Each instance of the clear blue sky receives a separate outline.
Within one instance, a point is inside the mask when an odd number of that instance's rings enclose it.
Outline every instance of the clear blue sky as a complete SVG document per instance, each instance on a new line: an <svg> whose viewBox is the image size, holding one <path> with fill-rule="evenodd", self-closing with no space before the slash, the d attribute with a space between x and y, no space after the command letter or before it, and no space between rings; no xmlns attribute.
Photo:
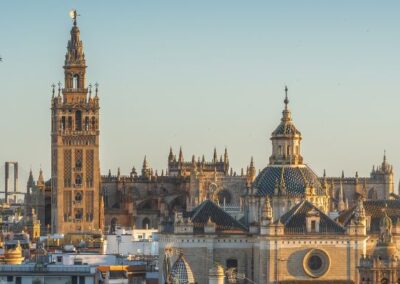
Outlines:
<svg viewBox="0 0 400 284"><path fill-rule="evenodd" d="M325 167L328 175L340 175L342 168L346 175L354 175L357 169L361 175L368 175L373 165L381 162L384 148L396 171L400 170L399 84L400 66L400 1L240 1L224 0L178 1L172 0L144 1L1 1L0 52L4 60L0 65L0 118L1 139L0 162L17 159L26 172L31 166L36 172L41 164L48 179L50 172L50 85L63 79L63 62L71 24L68 11L75 7L81 15L78 21L88 64L88 81L100 83L101 115L101 171L106 174L110 167L115 174L118 165L126 175L134 164L140 170L145 153L154 169L166 168L166 161L170 145L177 151L182 145L185 158L204 154L210 159L215 145L220 153L228 146L231 163L236 171L246 166L253 154L257 168L265 167L271 152L269 137L281 118L284 84L289 86L290 105L296 125L303 134L302 152L306 162L320 175Z"/></svg>

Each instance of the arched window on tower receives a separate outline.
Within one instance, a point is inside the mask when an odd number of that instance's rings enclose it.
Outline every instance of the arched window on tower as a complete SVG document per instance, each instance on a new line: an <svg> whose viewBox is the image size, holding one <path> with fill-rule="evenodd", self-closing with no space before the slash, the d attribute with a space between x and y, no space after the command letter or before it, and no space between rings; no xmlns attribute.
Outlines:
<svg viewBox="0 0 400 284"><path fill-rule="evenodd" d="M288 145L287 148L287 156L290 156L291 152L290 154L290 145Z"/></svg>
<svg viewBox="0 0 400 284"><path fill-rule="evenodd" d="M89 130L89 123L90 125L89 121L89 117L85 117L85 129L86 131Z"/></svg>
<svg viewBox="0 0 400 284"><path fill-rule="evenodd" d="M68 118L68 129L71 130L72 128L72 118L70 115Z"/></svg>
<svg viewBox="0 0 400 284"><path fill-rule="evenodd" d="M282 155L282 147L280 144L278 147L278 151L279 155Z"/></svg>
<svg viewBox="0 0 400 284"><path fill-rule="evenodd" d="M65 116L62 116L61 123L61 127L60 125L61 131L64 131L65 130L66 122Z"/></svg>
<svg viewBox="0 0 400 284"><path fill-rule="evenodd" d="M92 126L92 130L96 130L96 121L95 117L92 117L91 122Z"/></svg>
<svg viewBox="0 0 400 284"><path fill-rule="evenodd" d="M80 87L79 84L79 76L78 74L74 74L72 80L72 88L74 89L78 89Z"/></svg>
<svg viewBox="0 0 400 284"><path fill-rule="evenodd" d="M75 130L77 131L81 131L82 129L82 112L79 110L78 109L75 113Z"/></svg>

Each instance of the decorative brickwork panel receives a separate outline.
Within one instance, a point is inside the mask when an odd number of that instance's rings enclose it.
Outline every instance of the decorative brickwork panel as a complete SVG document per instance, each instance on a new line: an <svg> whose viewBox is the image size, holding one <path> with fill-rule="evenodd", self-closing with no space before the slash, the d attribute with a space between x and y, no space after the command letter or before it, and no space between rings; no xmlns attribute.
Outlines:
<svg viewBox="0 0 400 284"><path fill-rule="evenodd" d="M94 168L94 150L87 150L86 153L86 185L88 188L92 188L93 186Z"/></svg>
<svg viewBox="0 0 400 284"><path fill-rule="evenodd" d="M71 150L64 150L64 187L71 187L72 173L72 155Z"/></svg>
<svg viewBox="0 0 400 284"><path fill-rule="evenodd" d="M76 149L75 152L75 170L77 171L81 171L82 167L83 159L83 151L80 149Z"/></svg>

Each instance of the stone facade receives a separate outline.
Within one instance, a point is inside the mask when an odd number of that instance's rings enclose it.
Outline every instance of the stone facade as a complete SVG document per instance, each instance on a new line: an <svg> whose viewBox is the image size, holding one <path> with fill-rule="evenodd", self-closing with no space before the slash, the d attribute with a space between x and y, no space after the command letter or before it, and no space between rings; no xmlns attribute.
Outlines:
<svg viewBox="0 0 400 284"><path fill-rule="evenodd" d="M98 88L96 83L95 93L92 98L91 85L87 86L86 79L86 64L82 41L80 39L80 31L77 25L75 12L74 22L71 32L71 37L69 41L65 58L64 71L65 76L64 89L59 82L57 97L53 86L53 96L51 102L51 145L52 175L51 180L52 196L51 227L53 232L62 233L71 232L94 231L102 229L101 219L100 184L99 149L99 107Z"/></svg>
<svg viewBox="0 0 400 284"><path fill-rule="evenodd" d="M397 247L396 240L400 235L400 218L400 201L393 192L393 168L387 163L385 155L382 165L373 170L370 178L338 178L318 177L309 166L305 165L300 151L302 136L294 125L288 106L287 89L281 122L271 136L272 152L268 166L261 171L255 179L247 181L245 193L242 198L244 217L236 221L220 207L212 203L212 198L193 208L186 207L187 211L175 215L172 221L162 221L160 229L160 257L172 261L179 255L183 254L190 265L197 283L213 283L213 278L207 274L217 266L223 269L228 283L379 283L365 281L374 275L380 279L394 279L387 269L378 275L371 272L375 267L366 255L371 254L381 242L377 228L385 204L389 207L390 217L385 216L388 224L393 217L396 224L385 231L393 231L393 247ZM160 282L165 281L165 267L161 267ZM170 251L179 253L172 256ZM359 267L360 259L363 266Z"/></svg>
<svg viewBox="0 0 400 284"><path fill-rule="evenodd" d="M252 160L245 174L238 175L231 170L228 171L229 161L227 150L225 150L224 157L217 158L217 152L215 148L212 161L206 162L204 158L185 162L181 149L178 161L171 150L168 158L168 169L160 174L151 169L145 157L140 176L133 167L129 176L121 175L119 169L116 175L112 175L110 170L109 175L102 176L102 190L105 202L105 213L106 223L109 228L117 225L125 227L145 228L146 226L157 228L161 220L171 218L176 210L190 210L206 199L214 200L227 210L239 218L243 216L243 206L241 197L246 191L247 185L255 179L255 168Z"/></svg>

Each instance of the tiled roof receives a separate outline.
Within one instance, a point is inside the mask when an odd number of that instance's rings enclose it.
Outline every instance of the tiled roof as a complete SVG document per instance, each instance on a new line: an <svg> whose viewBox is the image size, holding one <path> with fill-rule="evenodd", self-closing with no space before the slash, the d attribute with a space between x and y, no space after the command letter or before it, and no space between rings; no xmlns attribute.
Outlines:
<svg viewBox="0 0 400 284"><path fill-rule="evenodd" d="M273 132L272 134L273 136L280 135L301 135L300 131L298 131L294 124L293 125L292 121L282 121L278 126Z"/></svg>
<svg viewBox="0 0 400 284"><path fill-rule="evenodd" d="M279 219L274 222L276 223L281 222L285 228L285 233L306 233L306 223L307 213L314 212L318 214L320 218L319 226L320 230L320 233L345 233L345 228L331 219L324 213L311 203L305 200L296 205Z"/></svg>
<svg viewBox="0 0 400 284"><path fill-rule="evenodd" d="M384 214L384 210L391 219L394 225L400 220L400 200L396 199L397 200L367 200L363 202L365 210L366 216L371 218L370 225L370 232L375 233L379 233L379 223ZM346 210L337 218L338 222L346 226L349 224L354 217L354 211L357 206L354 206Z"/></svg>
<svg viewBox="0 0 400 284"><path fill-rule="evenodd" d="M289 195L302 196L305 192L306 186L310 185L314 185L317 194L323 194L322 186L316 174L306 165L302 165L300 166L268 166L264 168L254 181L253 186L256 190L256 194L260 196L273 195L275 187L276 181L280 186L282 178L282 173L286 189L286 194Z"/></svg>
<svg viewBox="0 0 400 284"><path fill-rule="evenodd" d="M205 201L195 208L190 212L186 213L186 217L190 217L192 222L194 226L195 232L199 230L203 230L204 226L208 221L210 219L217 227L217 231L230 230L246 232L247 228L237 220L213 202L209 200L205 200Z"/></svg>
<svg viewBox="0 0 400 284"><path fill-rule="evenodd" d="M172 267L171 270L169 277L170 277L171 283L189 284L193 284L196 283L194 277L192 270L190 266L184 256L181 254L177 260Z"/></svg>

